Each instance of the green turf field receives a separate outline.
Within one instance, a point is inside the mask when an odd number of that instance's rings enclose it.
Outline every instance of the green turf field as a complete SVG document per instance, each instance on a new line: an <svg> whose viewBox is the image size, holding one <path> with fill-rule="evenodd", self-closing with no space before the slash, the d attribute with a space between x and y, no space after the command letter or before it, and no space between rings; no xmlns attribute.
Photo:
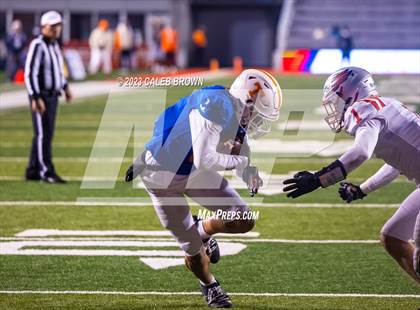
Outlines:
<svg viewBox="0 0 420 310"><path fill-rule="evenodd" d="M129 115L116 113L117 120L109 127L103 127L110 98L100 96L60 106L54 148L55 169L71 181L64 186L22 181L31 142L32 126L28 109L16 109L0 112L0 251L0 264L0 309L185 309L206 308L198 289L198 283L181 263L171 267L154 269L146 261L166 251L163 258L180 259L179 250L169 236L154 234L162 229L144 190L122 182L123 173L151 133L151 127L162 106L149 102L141 102L141 110ZM397 266L377 242L380 228L395 211L397 206L415 187L402 178L350 207L344 207L337 194L337 186L317 191L298 200L290 200L281 194L257 195L251 209L261 212L252 236L220 237L227 247L238 247L242 249L237 253L223 257L212 270L231 296L236 307L246 309L414 309L420 308L420 289ZM321 128L303 128L295 132L277 126L259 145L267 144L268 151L260 150L252 158L267 174L287 175L299 170L317 170L336 158L318 155L294 157L287 153L279 153L269 144L276 140L295 142L309 149L311 141L351 142L344 134L336 137ZM324 77L298 76L279 77L280 84L286 90L281 119L282 124L295 119L294 111L307 110L301 124L311 124L322 118L316 111L320 98L298 100L299 88L319 93ZM98 177L116 177L116 185L105 189L100 178L82 187L83 177L91 177L101 153L101 161L114 168ZM373 159L349 177L359 183L381 166L380 160ZM190 92L191 88L173 88L165 95L169 103ZM116 94L126 105L139 99L131 94ZM228 84L230 79L207 82ZM92 254L62 255L74 251ZM118 136L128 136L128 140L113 140ZM35 232L30 229L44 229L44 234ZM131 128L133 118L136 128L131 135ZM241 195L246 198L246 190L240 188ZM142 201L137 206L132 201ZM97 133L102 127L103 135Z"/></svg>

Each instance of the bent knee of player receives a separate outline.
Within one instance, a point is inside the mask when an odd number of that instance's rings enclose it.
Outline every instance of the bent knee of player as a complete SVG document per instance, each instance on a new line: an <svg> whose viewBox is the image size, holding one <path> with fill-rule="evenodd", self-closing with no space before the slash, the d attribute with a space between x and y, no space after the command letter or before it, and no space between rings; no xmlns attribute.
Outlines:
<svg viewBox="0 0 420 310"><path fill-rule="evenodd" d="M252 230L255 225L255 220L251 219L245 219L243 220L237 220L225 223L226 228L228 228L230 232L235 233L245 233L251 230Z"/></svg>
<svg viewBox="0 0 420 310"><path fill-rule="evenodd" d="M208 263L207 260L209 260L202 247L200 247L197 253L195 250L187 252L185 250L185 254L184 258L186 267L190 270L196 266L202 265Z"/></svg>
<svg viewBox="0 0 420 310"><path fill-rule="evenodd" d="M382 245L389 254L395 258L397 258L403 255L404 250L409 244L408 242L386 234L387 233L381 233L380 237L380 241Z"/></svg>

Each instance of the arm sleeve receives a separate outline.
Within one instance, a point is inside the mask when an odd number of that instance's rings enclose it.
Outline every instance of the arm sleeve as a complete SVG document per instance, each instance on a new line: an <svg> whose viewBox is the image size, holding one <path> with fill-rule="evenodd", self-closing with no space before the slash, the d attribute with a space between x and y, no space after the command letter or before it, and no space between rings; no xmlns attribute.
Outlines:
<svg viewBox="0 0 420 310"><path fill-rule="evenodd" d="M240 155L246 156L248 159L248 164L250 164L251 152L247 137L246 135L243 144L241 148ZM235 171L235 174L240 178L242 178L243 172L246 166L242 166L244 167L237 167Z"/></svg>
<svg viewBox="0 0 420 310"><path fill-rule="evenodd" d="M361 190L366 194L370 192L374 191L386 185L391 182L395 179L400 175L400 171L391 166L387 164L384 164L378 171L363 183L360 186Z"/></svg>
<svg viewBox="0 0 420 310"><path fill-rule="evenodd" d="M244 169L248 163L248 159L246 156L236 155L230 155L219 153L216 150L220 138L221 126L214 123L203 117L198 110L191 110L189 117L192 138L194 158L194 164L197 169L216 170L215 171L237 169Z"/></svg>
<svg viewBox="0 0 420 310"><path fill-rule="evenodd" d="M40 43L33 41L30 46L29 49L25 64L25 69L24 78L26 87L31 98L38 99L40 96L40 88L38 78L42 55L42 48Z"/></svg>
<svg viewBox="0 0 420 310"><path fill-rule="evenodd" d="M343 165L347 173L347 174L359 167L362 163L369 159L372 155L378 140L378 138L381 128L381 121L374 119L367 121L361 126L357 129L355 136L355 141L352 147L339 158L339 160Z"/></svg>

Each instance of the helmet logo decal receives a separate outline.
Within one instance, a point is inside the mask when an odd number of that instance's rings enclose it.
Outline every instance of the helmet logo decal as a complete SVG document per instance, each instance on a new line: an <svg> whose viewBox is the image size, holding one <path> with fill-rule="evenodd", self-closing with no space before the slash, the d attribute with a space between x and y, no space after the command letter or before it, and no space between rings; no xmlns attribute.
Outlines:
<svg viewBox="0 0 420 310"><path fill-rule="evenodd" d="M332 91L336 92L339 88L349 77L352 73L352 70L350 69L346 69L338 73L334 76L333 81L331 88Z"/></svg>
<svg viewBox="0 0 420 310"><path fill-rule="evenodd" d="M256 86L252 91L251 89L248 93L251 98L253 98L257 96L259 92L262 88L260 83L258 82L254 83L255 87Z"/></svg>

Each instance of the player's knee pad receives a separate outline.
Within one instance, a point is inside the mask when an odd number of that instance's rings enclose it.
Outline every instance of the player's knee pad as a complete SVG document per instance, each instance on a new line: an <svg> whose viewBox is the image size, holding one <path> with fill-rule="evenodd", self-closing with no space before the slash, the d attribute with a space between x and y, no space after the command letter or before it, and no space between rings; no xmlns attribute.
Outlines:
<svg viewBox="0 0 420 310"><path fill-rule="evenodd" d="M392 241L389 240L395 239L399 239L397 240L408 242L411 238L411 234L413 233L410 234L407 229L401 227L401 225L396 225L396 223L390 220L382 227L381 232L381 242L383 245Z"/></svg>
<svg viewBox="0 0 420 310"><path fill-rule="evenodd" d="M194 256L198 254L201 250L203 243L201 238L195 226L194 226L190 228L191 229L180 231L172 231L173 234L176 238L181 248L185 253L188 256Z"/></svg>

